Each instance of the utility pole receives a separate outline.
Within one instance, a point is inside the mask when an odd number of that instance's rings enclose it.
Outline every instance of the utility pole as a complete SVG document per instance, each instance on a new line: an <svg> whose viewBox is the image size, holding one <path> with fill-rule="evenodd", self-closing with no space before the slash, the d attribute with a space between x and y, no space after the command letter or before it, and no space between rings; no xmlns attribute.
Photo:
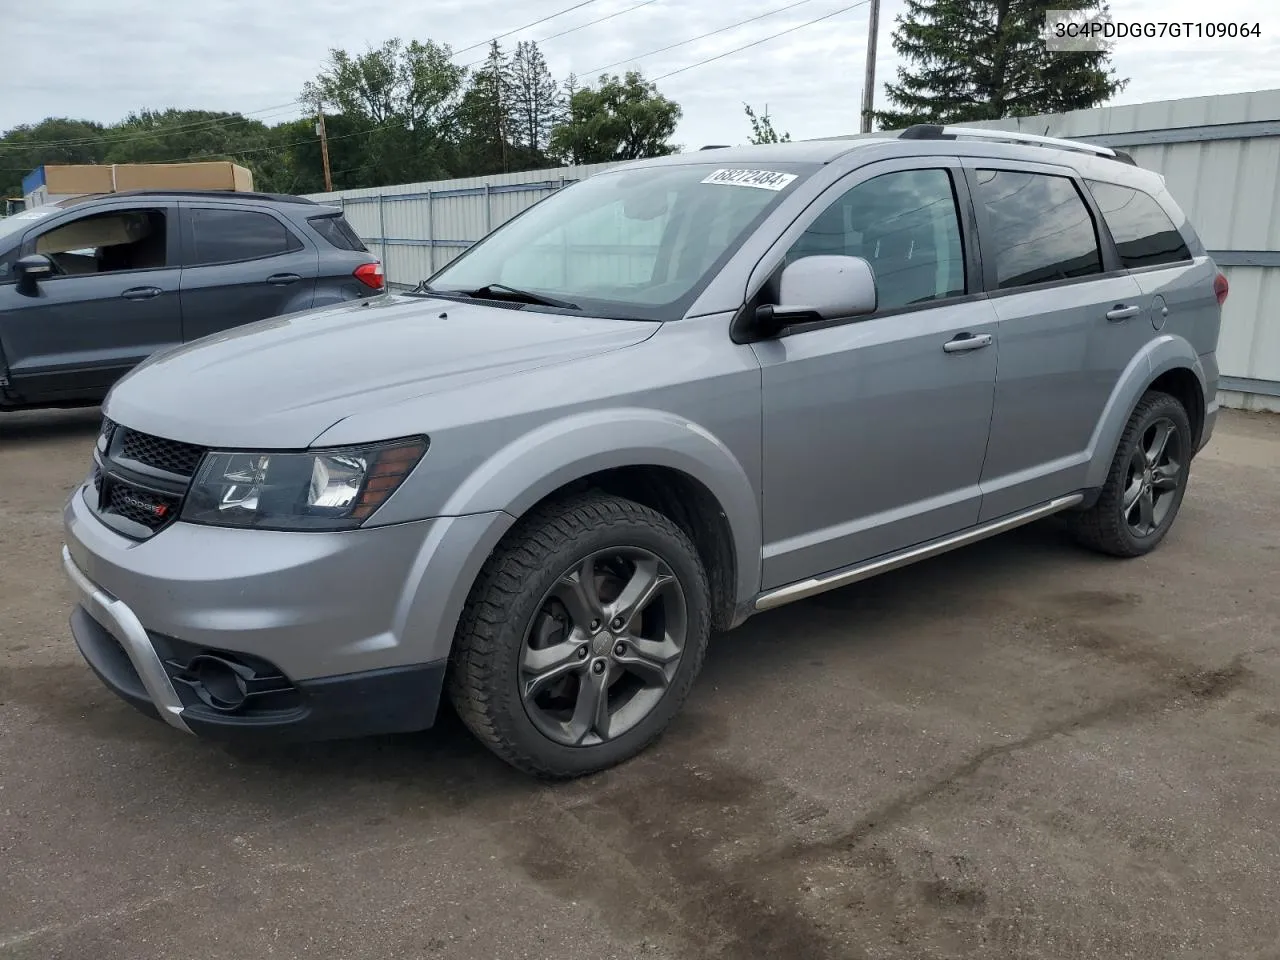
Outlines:
<svg viewBox="0 0 1280 960"><path fill-rule="evenodd" d="M327 139L323 109L318 105L318 121L316 125L316 133L320 137L325 188L326 193L333 191Z"/></svg>
<svg viewBox="0 0 1280 960"><path fill-rule="evenodd" d="M866 67L862 109L861 132L866 133L871 132L874 106L875 68L880 0L870 0L869 29L866 58Z"/></svg>

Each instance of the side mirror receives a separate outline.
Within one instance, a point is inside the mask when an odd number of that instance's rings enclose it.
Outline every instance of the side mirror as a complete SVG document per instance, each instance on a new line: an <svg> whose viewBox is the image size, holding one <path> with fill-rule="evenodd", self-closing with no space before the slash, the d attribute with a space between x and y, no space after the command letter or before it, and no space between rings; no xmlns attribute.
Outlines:
<svg viewBox="0 0 1280 960"><path fill-rule="evenodd" d="M761 306L757 311L757 330L768 337L775 335L789 323L852 317L874 313L878 302L875 278L870 264L863 258L839 255L814 255L794 261L785 267L780 278L778 304Z"/></svg>
<svg viewBox="0 0 1280 960"><path fill-rule="evenodd" d="M12 269L19 289L25 293L33 293L39 281L46 279L54 275L55 271L53 263L48 256L41 254L32 254L20 258L15 262Z"/></svg>

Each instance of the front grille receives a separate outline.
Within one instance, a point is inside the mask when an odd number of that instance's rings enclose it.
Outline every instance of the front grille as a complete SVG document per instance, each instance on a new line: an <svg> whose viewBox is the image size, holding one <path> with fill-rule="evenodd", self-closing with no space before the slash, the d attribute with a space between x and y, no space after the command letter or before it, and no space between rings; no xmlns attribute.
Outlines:
<svg viewBox="0 0 1280 960"><path fill-rule="evenodd" d="M157 469L185 477L192 476L205 450L198 446L165 439L125 428L118 456Z"/></svg>
<svg viewBox="0 0 1280 960"><path fill-rule="evenodd" d="M136 431L104 418L98 442L91 482L94 510L103 521L118 531L135 539L145 539L178 518L190 482L205 452L205 448Z"/></svg>
<svg viewBox="0 0 1280 960"><path fill-rule="evenodd" d="M164 495L141 489L117 479L112 483L108 496L107 511L156 531L175 517L181 506L181 497Z"/></svg>

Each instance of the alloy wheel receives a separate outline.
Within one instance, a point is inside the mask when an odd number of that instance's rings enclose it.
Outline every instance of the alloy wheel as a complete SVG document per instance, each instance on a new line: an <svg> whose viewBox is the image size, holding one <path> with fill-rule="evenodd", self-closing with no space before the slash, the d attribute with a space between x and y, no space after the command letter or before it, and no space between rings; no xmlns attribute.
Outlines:
<svg viewBox="0 0 1280 960"><path fill-rule="evenodd" d="M1185 469L1181 437L1173 421L1163 416L1149 424L1139 438L1128 464L1121 507L1126 526L1135 537L1149 537L1160 529L1175 502Z"/></svg>
<svg viewBox="0 0 1280 960"><path fill-rule="evenodd" d="M570 746L593 746L613 739L633 728L657 707L674 677L684 651L689 623L685 592L669 565L651 551L636 547L617 547L595 552L561 573L540 604L521 643L518 679L523 706L538 730L555 742Z"/></svg>

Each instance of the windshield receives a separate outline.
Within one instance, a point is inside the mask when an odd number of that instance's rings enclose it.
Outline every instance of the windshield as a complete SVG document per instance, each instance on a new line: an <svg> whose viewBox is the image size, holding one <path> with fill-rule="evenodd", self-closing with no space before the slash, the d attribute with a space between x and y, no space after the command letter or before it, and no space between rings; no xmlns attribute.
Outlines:
<svg viewBox="0 0 1280 960"><path fill-rule="evenodd" d="M724 169L710 163L651 167L600 174L550 196L494 232L431 278L430 290L499 296L498 290L525 292L544 309L578 308L597 315L633 319L675 319L682 316L702 288L770 210L818 167L811 164L771 164L770 170Z"/></svg>

